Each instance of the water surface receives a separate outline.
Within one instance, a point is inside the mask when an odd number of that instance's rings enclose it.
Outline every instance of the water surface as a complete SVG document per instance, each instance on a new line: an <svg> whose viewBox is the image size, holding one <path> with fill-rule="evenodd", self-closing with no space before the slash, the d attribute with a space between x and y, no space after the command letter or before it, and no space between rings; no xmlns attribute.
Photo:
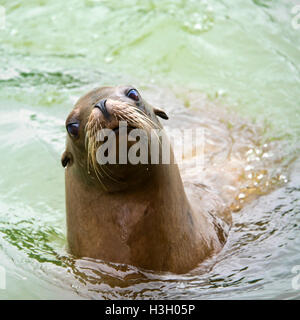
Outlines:
<svg viewBox="0 0 300 320"><path fill-rule="evenodd" d="M0 299L70 299L92 298L99 299L132 298L205 299L300 298L299 290L292 288L293 266L300 265L299 240L300 180L299 140L300 134L300 30L294 29L291 22L294 16L291 12L297 1L209 1L157 0L147 1L131 0L117 1L113 0L55 1L32 0L22 1L0 1L6 12L6 26L0 32L0 152L1 156L0 179L0 265L6 269L7 289L0 291ZM232 151L253 166L244 184L259 183L260 197L251 200L233 215L233 226L227 243L221 253L205 262L197 272L184 275L157 274L126 266L114 265L88 259L75 260L66 253L64 187L64 173L60 163L60 156L64 149L65 137L64 121L77 98L96 86L131 83L139 88L148 101L163 108L169 113L171 120L165 123L167 127L207 126L213 133L223 126L239 147ZM224 140L214 137L220 151ZM254 128L248 135L247 128Z"/></svg>

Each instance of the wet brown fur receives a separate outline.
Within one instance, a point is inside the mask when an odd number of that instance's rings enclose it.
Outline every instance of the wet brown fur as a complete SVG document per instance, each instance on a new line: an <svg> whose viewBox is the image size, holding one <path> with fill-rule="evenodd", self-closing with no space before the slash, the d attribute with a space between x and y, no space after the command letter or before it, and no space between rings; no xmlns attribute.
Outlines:
<svg viewBox="0 0 300 320"><path fill-rule="evenodd" d="M173 163L169 164L145 165L115 165L99 166L95 157L95 152L98 146L95 139L97 131L102 128L113 128L120 119L137 128L147 128L162 127L155 114L161 115L163 111L152 107L141 98L140 106L126 97L126 90L131 87L105 87L93 90L79 100L65 123L75 120L80 122L79 138L67 136L66 150L62 158L63 163L67 164L65 174L66 187L67 237L70 251L76 256L96 258L111 262L131 264L144 269L184 273L194 268L206 258L221 250L227 235L225 223L216 217L215 212L225 210L220 199L201 188L201 194L210 201L209 211L203 207L203 200L196 197L190 202L187 198L177 165ZM94 109L95 104L102 99L107 99L108 108L112 117L108 122L99 111ZM226 222L230 225L230 215L224 214Z"/></svg>

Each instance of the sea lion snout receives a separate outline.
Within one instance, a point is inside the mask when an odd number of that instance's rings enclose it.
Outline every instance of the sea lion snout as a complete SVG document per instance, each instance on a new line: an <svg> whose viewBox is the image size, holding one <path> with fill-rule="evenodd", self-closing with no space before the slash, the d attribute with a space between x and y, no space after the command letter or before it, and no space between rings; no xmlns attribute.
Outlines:
<svg viewBox="0 0 300 320"><path fill-rule="evenodd" d="M93 106L88 122L97 128L98 130L105 129L117 130L119 127L119 122L123 121L127 123L129 127L133 127L135 128L139 126L136 124L134 125L132 120L138 117L134 117L134 114L136 114L136 107L133 105L118 99L112 99L108 97L99 101Z"/></svg>
<svg viewBox="0 0 300 320"><path fill-rule="evenodd" d="M102 99L95 103L93 107L89 118L88 123L93 124L99 129L109 129L116 130L119 126L119 122L126 122L128 127L131 128L145 129L146 130L157 127L157 124L153 118L151 118L151 113L145 109L137 106L134 102L124 100L117 97L107 97Z"/></svg>
<svg viewBox="0 0 300 320"><path fill-rule="evenodd" d="M94 108L96 108L100 109L100 110L104 116L107 120L110 120L110 114L107 109L106 105L107 99L103 99L95 105Z"/></svg>

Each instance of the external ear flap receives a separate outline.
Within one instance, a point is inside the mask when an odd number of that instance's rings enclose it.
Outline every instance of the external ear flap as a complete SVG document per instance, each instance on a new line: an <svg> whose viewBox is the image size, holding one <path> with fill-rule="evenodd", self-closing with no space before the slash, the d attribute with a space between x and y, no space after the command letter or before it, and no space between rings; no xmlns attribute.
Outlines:
<svg viewBox="0 0 300 320"><path fill-rule="evenodd" d="M69 164L72 164L73 160L72 162L73 159L72 154L66 151L62 154L61 161L61 163L63 167L65 167Z"/></svg>
<svg viewBox="0 0 300 320"><path fill-rule="evenodd" d="M167 115L162 109L154 108L154 111L155 115L156 115L166 120L167 120L169 119Z"/></svg>

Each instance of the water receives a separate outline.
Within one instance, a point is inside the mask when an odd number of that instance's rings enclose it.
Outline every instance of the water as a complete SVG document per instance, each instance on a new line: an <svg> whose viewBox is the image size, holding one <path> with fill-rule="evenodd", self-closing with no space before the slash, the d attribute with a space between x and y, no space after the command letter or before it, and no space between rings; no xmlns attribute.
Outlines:
<svg viewBox="0 0 300 320"><path fill-rule="evenodd" d="M6 269L6 290L0 289L0 299L24 298L29 299L93 298L98 299L124 298L213 299L236 298L278 298L291 299L300 298L299 289L293 288L292 281L296 274L291 271L295 265L300 265L299 242L300 180L299 138L300 100L300 30L293 28L291 11L298 1L182 1L178 0L142 1L135 0L115 1L47 1L39 0L17 1L0 1L6 12L6 29L0 29L0 152L1 156L0 195L0 265ZM184 275L157 274L126 266L114 265L88 259L75 260L66 253L64 189L64 177L59 158L64 149L65 137L64 121L76 99L92 88L100 85L131 83L137 86L149 102L165 108L171 117L167 127L198 125L207 126L211 133L218 132L225 122L228 137L234 137L233 155L242 154L242 159L254 167L241 183L241 187L253 183L261 196L252 198L233 217L233 225L227 244L219 255L208 260L197 271ZM223 139L214 143L222 151ZM238 198L235 205L236 211L241 204Z"/></svg>

